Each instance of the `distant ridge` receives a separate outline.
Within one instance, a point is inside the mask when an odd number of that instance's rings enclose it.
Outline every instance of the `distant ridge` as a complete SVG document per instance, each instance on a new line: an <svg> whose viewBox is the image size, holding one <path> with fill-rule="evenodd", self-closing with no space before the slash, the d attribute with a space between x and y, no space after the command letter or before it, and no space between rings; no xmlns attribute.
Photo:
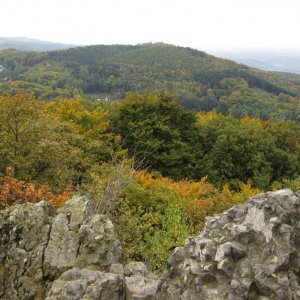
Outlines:
<svg viewBox="0 0 300 300"><path fill-rule="evenodd" d="M75 46L76 45L68 44L58 43L46 41L24 37L0 37L0 49L15 49L21 51L51 51L70 48Z"/></svg>
<svg viewBox="0 0 300 300"><path fill-rule="evenodd" d="M223 58L230 59L249 66L261 69L268 71L277 71L295 73L300 74L300 50L262 50L258 49L256 50L243 50L221 51L211 51L212 54Z"/></svg>
<svg viewBox="0 0 300 300"><path fill-rule="evenodd" d="M293 120L300 122L299 104L300 92L300 75L274 72L266 72L227 60L219 58L191 48L180 47L162 43L148 43L136 45L97 45L81 47L75 47L63 50L42 52L27 52L9 49L0 51L0 93L7 92L15 92L21 89L32 92L41 99L48 100L79 96L96 101L103 99L113 100L122 99L130 92L146 92L167 91L171 93L186 107L200 111L209 111L213 110L225 114L230 114L236 117L249 116L264 119L272 118Z"/></svg>

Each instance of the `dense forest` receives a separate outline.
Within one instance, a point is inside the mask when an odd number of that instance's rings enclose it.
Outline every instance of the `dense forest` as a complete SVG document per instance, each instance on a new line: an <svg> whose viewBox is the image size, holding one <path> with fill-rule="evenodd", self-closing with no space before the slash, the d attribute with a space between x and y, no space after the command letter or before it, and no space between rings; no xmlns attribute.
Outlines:
<svg viewBox="0 0 300 300"><path fill-rule="evenodd" d="M108 102L94 102L79 98L56 101L42 101L29 94L19 92L15 94L1 94L0 102L0 207L4 208L14 204L47 200L59 208L72 194L81 193L89 196L94 211L111 215L123 246L127 260L134 259L143 260L154 270L164 269L164 263L172 250L188 236L196 233L202 228L205 216L220 212L244 201L249 197L262 191L283 187L300 188L300 125L293 121L271 119L267 120L249 116L238 118L215 111L207 112L197 112L181 105L172 94L165 92L129 94L123 100Z"/></svg>
<svg viewBox="0 0 300 300"><path fill-rule="evenodd" d="M130 46L121 45L107 46L102 45L72 48L64 50L45 52L22 52L10 49L0 51L0 92L8 92L15 93L20 89L32 92L40 99L49 100L80 96L84 98L93 100L100 99L114 100L124 98L128 92L140 92L164 90L173 94L185 107L205 112L215 110L220 113L237 117L258 117L264 120L271 118L282 120L291 120L299 122L300 75L274 72L265 72L226 60L217 58L197 50L159 43Z"/></svg>

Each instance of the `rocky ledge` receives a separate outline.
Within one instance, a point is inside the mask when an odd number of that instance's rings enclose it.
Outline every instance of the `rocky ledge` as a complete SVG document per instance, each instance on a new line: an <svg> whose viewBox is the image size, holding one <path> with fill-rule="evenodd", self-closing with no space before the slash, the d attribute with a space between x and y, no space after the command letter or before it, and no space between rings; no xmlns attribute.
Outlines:
<svg viewBox="0 0 300 300"><path fill-rule="evenodd" d="M54 211L50 205L45 202L15 206L0 212L0 299L46 299L50 300L67 299L139 300L166 299L233 299L300 299L300 192L296 193L286 189L258 195L249 199L244 205L236 206L221 214L206 219L205 227L199 236L187 239L184 247L176 248L173 254L168 261L168 271L160 277L150 273L142 262L131 262L125 266L121 265L122 257L122 250L113 229L113 225L106 216L91 214L88 208L88 200L84 197L74 197L61 209Z"/></svg>

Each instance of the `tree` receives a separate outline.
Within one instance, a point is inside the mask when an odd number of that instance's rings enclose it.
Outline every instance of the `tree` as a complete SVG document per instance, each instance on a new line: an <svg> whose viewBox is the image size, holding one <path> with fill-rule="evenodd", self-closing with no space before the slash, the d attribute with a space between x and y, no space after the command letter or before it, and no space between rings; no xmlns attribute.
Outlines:
<svg viewBox="0 0 300 300"><path fill-rule="evenodd" d="M196 118L194 113L182 107L170 94L164 93L147 93L143 95L139 94L129 94L125 100L117 104L112 113L111 122L113 129L116 134L120 134L123 139L123 146L128 149L130 155L133 156L136 162L136 167L149 167L154 170L158 171L165 175L176 179L188 177L193 177L193 170L198 158L201 154L200 148L197 148L197 141Z"/></svg>
<svg viewBox="0 0 300 300"><path fill-rule="evenodd" d="M4 176L6 167L13 167L15 175L17 179L26 180L32 180L42 184L47 182L53 189L63 190L72 179L77 159L81 158L83 151L75 144L79 144L80 136L73 133L71 127L56 120L50 115L43 103L38 101L31 95L27 95L21 92L13 96L7 94L0 96L0 135L1 139L0 158L0 171Z"/></svg>
<svg viewBox="0 0 300 300"><path fill-rule="evenodd" d="M0 133L2 146L0 150L1 156L1 168L2 174L8 165L12 166L16 175L21 177L30 170L32 169L32 161L28 159L28 155L42 137L44 129L42 123L44 124L45 116L42 105L29 96L22 93L19 93L12 97L12 96L5 94L0 97Z"/></svg>

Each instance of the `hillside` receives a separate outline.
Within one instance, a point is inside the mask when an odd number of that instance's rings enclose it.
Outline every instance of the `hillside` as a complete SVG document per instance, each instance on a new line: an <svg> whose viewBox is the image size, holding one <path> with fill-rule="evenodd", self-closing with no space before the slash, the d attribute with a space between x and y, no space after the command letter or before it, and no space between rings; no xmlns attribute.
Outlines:
<svg viewBox="0 0 300 300"><path fill-rule="evenodd" d="M201 111L209 111L214 109L225 114L231 114L237 117L248 115L260 117L264 119L270 118L299 120L299 114L300 76L292 74L260 71L237 63L212 56L197 50L159 43L157 44L145 44L133 46L119 45L106 46L102 45L72 48L65 50L46 52L21 52L14 50L0 50L0 92L15 91L20 88L33 92L41 99L52 99L62 97L73 97L80 94L90 99L121 99L129 92L138 92L162 90L167 90L175 95L185 106Z"/></svg>
<svg viewBox="0 0 300 300"><path fill-rule="evenodd" d="M68 44L57 43L28 38L24 37L0 37L0 49L14 49L22 51L50 51L64 49L72 47L74 47L74 45Z"/></svg>

